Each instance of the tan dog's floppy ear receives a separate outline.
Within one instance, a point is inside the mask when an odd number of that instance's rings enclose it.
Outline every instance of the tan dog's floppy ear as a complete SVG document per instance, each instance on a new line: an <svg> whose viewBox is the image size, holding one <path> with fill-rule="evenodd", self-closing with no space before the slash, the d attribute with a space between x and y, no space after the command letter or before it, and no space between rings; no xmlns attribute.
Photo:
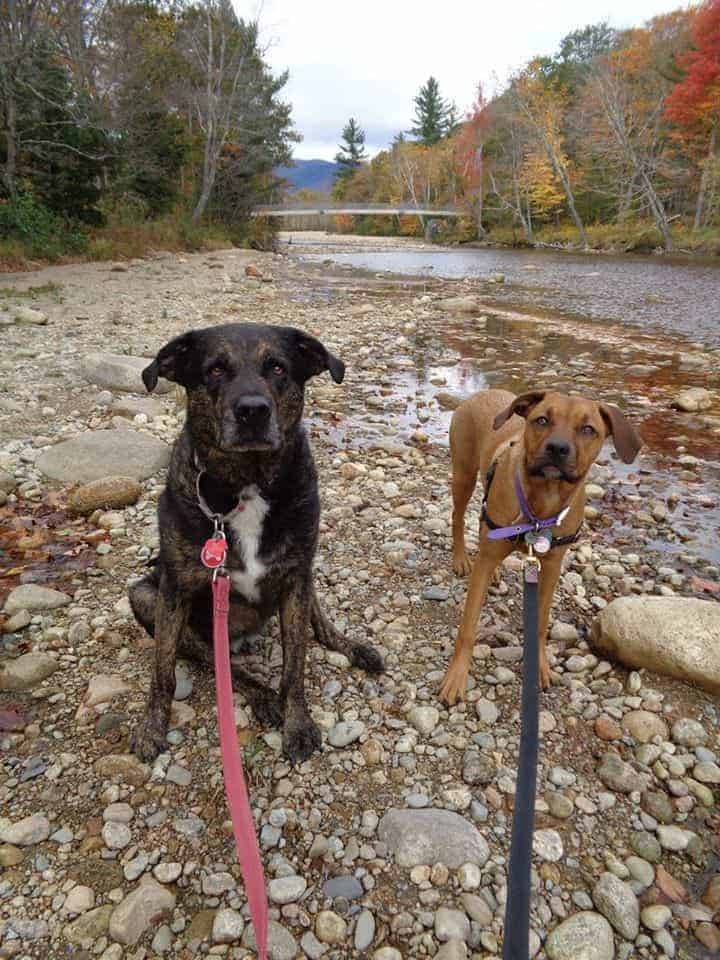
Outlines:
<svg viewBox="0 0 720 960"><path fill-rule="evenodd" d="M541 402L545 395L545 391L531 391L520 395L514 399L510 406L503 411L497 414L493 422L493 429L497 430L515 414L525 418L533 406Z"/></svg>
<svg viewBox="0 0 720 960"><path fill-rule="evenodd" d="M154 390L160 377L179 383L185 386L189 385L188 376L190 368L188 361L190 352L195 340L195 336L192 331L174 339L162 347L153 361L143 370L141 375L146 388L150 393Z"/></svg>
<svg viewBox="0 0 720 960"><path fill-rule="evenodd" d="M608 435L612 434L615 449L622 461L629 464L634 461L642 446L642 440L634 427L616 406L610 404L600 403L599 409L608 429Z"/></svg>

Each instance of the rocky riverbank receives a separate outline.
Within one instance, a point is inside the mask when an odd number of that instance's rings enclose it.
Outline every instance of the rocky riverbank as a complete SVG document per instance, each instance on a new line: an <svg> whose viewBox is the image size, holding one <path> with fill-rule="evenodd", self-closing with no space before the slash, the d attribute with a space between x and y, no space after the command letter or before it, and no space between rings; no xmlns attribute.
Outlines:
<svg viewBox="0 0 720 960"><path fill-rule="evenodd" d="M130 618L125 589L156 548L155 508L170 443L180 428L183 408L174 392L142 396L135 358L151 356L165 340L190 327L239 319L294 324L319 335L349 366L342 388L320 378L308 389L308 421L321 479L323 518L316 577L323 602L339 628L382 647L389 670L379 680L350 669L342 656L311 648L308 695L324 735L323 752L294 769L281 758L279 731L260 728L239 695L235 709L269 883L272 957L475 958L497 956L501 935L519 729L518 708L522 661L518 564L511 560L482 617L468 703L447 711L435 699L466 589L450 572L447 422L456 397L483 386L558 382L618 402L642 424L649 449L629 472L606 451L593 474L585 536L571 553L556 598L549 649L555 684L542 698L532 944L534 956L563 960L710 956L720 948L718 704L715 695L657 672L659 661L629 670L593 651L588 640L597 615L618 597L695 601L719 611L717 468L720 422L716 353L612 328L483 310L483 284L377 279L275 257L229 251L211 255L163 256L124 265L81 265L8 278L0 304L0 517L0 833L0 957L125 959L251 956L253 943L224 803L211 676L193 663L180 665L169 750L150 768L128 755L128 736L144 705L153 646ZM270 676L280 662L277 629L251 643L248 656ZM698 409L676 409L682 388L705 389ZM128 479L102 486L108 469Z"/></svg>

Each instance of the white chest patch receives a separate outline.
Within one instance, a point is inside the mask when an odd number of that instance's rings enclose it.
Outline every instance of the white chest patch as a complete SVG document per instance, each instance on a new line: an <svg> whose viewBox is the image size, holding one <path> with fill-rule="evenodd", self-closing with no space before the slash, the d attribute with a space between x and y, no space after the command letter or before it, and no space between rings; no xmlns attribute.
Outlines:
<svg viewBox="0 0 720 960"><path fill-rule="evenodd" d="M255 485L244 488L240 493L243 509L237 512L228 523L236 538L234 551L239 552L245 568L241 571L230 569L230 575L233 588L251 602L259 599L258 585L266 573L266 566L260 558L259 551L264 521L269 509L268 503L261 497Z"/></svg>

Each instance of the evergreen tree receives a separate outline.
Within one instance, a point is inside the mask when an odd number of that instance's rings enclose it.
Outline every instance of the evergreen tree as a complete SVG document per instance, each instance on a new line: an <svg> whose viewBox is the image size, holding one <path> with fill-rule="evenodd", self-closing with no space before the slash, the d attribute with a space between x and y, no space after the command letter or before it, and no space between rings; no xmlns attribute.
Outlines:
<svg viewBox="0 0 720 960"><path fill-rule="evenodd" d="M334 158L339 167L336 180L349 180L366 157L364 148L365 138L365 133L352 116L343 128L341 136L342 141L339 145L339 151Z"/></svg>
<svg viewBox="0 0 720 960"><path fill-rule="evenodd" d="M410 132L421 143L426 146L431 146L443 139L457 123L456 109L441 97L437 80L431 76L414 99L415 107L415 122Z"/></svg>

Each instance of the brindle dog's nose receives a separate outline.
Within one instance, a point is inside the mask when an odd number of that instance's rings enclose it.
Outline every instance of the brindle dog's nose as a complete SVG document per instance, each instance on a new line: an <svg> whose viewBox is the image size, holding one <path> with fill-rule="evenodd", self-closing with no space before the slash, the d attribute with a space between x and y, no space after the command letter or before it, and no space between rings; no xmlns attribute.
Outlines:
<svg viewBox="0 0 720 960"><path fill-rule="evenodd" d="M566 460L570 453L570 445L568 442L558 439L551 438L546 444L546 452L552 457L557 460Z"/></svg>
<svg viewBox="0 0 720 960"><path fill-rule="evenodd" d="M250 427L259 428L265 426L269 420L271 409L269 400L263 396L257 395L249 395L241 398L235 405L235 412L237 420L243 424Z"/></svg>

